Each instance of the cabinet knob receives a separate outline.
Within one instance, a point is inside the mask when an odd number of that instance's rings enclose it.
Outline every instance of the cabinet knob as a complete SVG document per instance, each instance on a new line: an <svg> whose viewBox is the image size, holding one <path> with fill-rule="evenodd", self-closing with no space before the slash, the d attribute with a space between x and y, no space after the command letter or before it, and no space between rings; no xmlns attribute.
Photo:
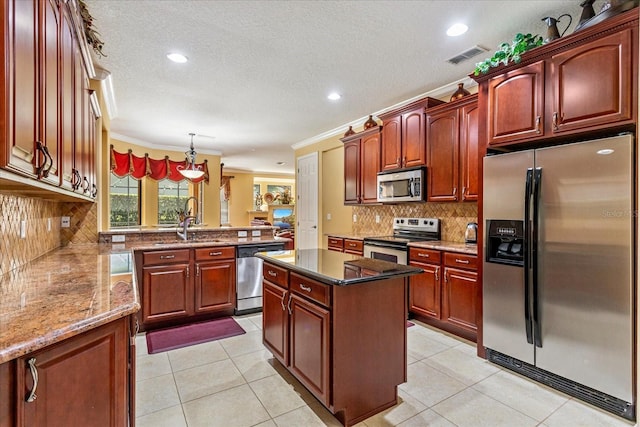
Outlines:
<svg viewBox="0 0 640 427"><path fill-rule="evenodd" d="M535 125L535 129L537 134L540 134L541 132L540 126L541 122L541 116L537 116L536 118Z"/></svg>

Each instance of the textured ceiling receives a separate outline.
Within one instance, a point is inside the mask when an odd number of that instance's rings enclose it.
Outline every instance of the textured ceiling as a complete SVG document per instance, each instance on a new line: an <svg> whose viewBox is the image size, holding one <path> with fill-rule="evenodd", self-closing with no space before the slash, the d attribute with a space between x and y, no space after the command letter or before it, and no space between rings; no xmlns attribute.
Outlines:
<svg viewBox="0 0 640 427"><path fill-rule="evenodd" d="M358 130L368 115L422 94L454 90L444 86L464 80L478 62L491 55L502 41L510 41L518 31L545 35L544 17L570 13L574 21L568 32L573 31L581 12L580 0L525 1L205 1L85 0L103 42L106 57L94 58L95 64L111 72L118 113L111 120L111 129L116 138L150 147L183 150L189 145L189 132L197 133L194 141L197 152L221 153L225 169L269 173L294 173L293 146L335 132L343 133L347 125L355 123ZM490 51L457 65L450 65L446 60L475 45L483 46ZM467 23L470 31L459 37L452 38L445 35L446 28L458 20ZM190 59L187 64L174 64L164 56L171 51L183 53ZM338 101L330 101L325 97L334 90L344 96ZM594 4L597 12L603 1Z"/></svg>

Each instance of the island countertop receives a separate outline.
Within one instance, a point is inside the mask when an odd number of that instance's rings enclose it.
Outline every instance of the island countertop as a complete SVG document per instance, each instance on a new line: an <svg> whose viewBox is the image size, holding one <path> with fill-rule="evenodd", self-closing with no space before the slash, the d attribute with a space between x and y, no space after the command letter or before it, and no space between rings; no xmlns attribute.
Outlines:
<svg viewBox="0 0 640 427"><path fill-rule="evenodd" d="M266 252L261 252L255 255L268 262L314 279L326 284L342 286L418 274L424 272L420 268L383 261L324 249L306 249L297 250Z"/></svg>
<svg viewBox="0 0 640 427"><path fill-rule="evenodd" d="M107 245L87 244L69 246L55 250L11 272L0 277L0 364L139 311L140 304L132 268L132 256L130 251L113 251Z"/></svg>

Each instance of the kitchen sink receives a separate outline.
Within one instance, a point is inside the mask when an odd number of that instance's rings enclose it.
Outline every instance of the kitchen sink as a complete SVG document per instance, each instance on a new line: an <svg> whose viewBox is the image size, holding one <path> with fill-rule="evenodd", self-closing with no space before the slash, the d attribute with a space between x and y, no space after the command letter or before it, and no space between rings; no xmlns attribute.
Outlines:
<svg viewBox="0 0 640 427"><path fill-rule="evenodd" d="M221 242L221 240L217 239L207 239L205 240L178 240L163 242L156 242L152 244L155 246L180 245L187 245L197 243L214 243Z"/></svg>

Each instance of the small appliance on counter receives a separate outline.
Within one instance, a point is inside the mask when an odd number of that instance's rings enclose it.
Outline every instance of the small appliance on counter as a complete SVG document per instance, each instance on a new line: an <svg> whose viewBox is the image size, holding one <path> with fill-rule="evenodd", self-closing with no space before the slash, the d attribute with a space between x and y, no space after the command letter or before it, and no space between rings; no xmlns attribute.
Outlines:
<svg viewBox="0 0 640 427"><path fill-rule="evenodd" d="M474 222L471 222L467 224L465 232L465 243L477 243L478 224Z"/></svg>

